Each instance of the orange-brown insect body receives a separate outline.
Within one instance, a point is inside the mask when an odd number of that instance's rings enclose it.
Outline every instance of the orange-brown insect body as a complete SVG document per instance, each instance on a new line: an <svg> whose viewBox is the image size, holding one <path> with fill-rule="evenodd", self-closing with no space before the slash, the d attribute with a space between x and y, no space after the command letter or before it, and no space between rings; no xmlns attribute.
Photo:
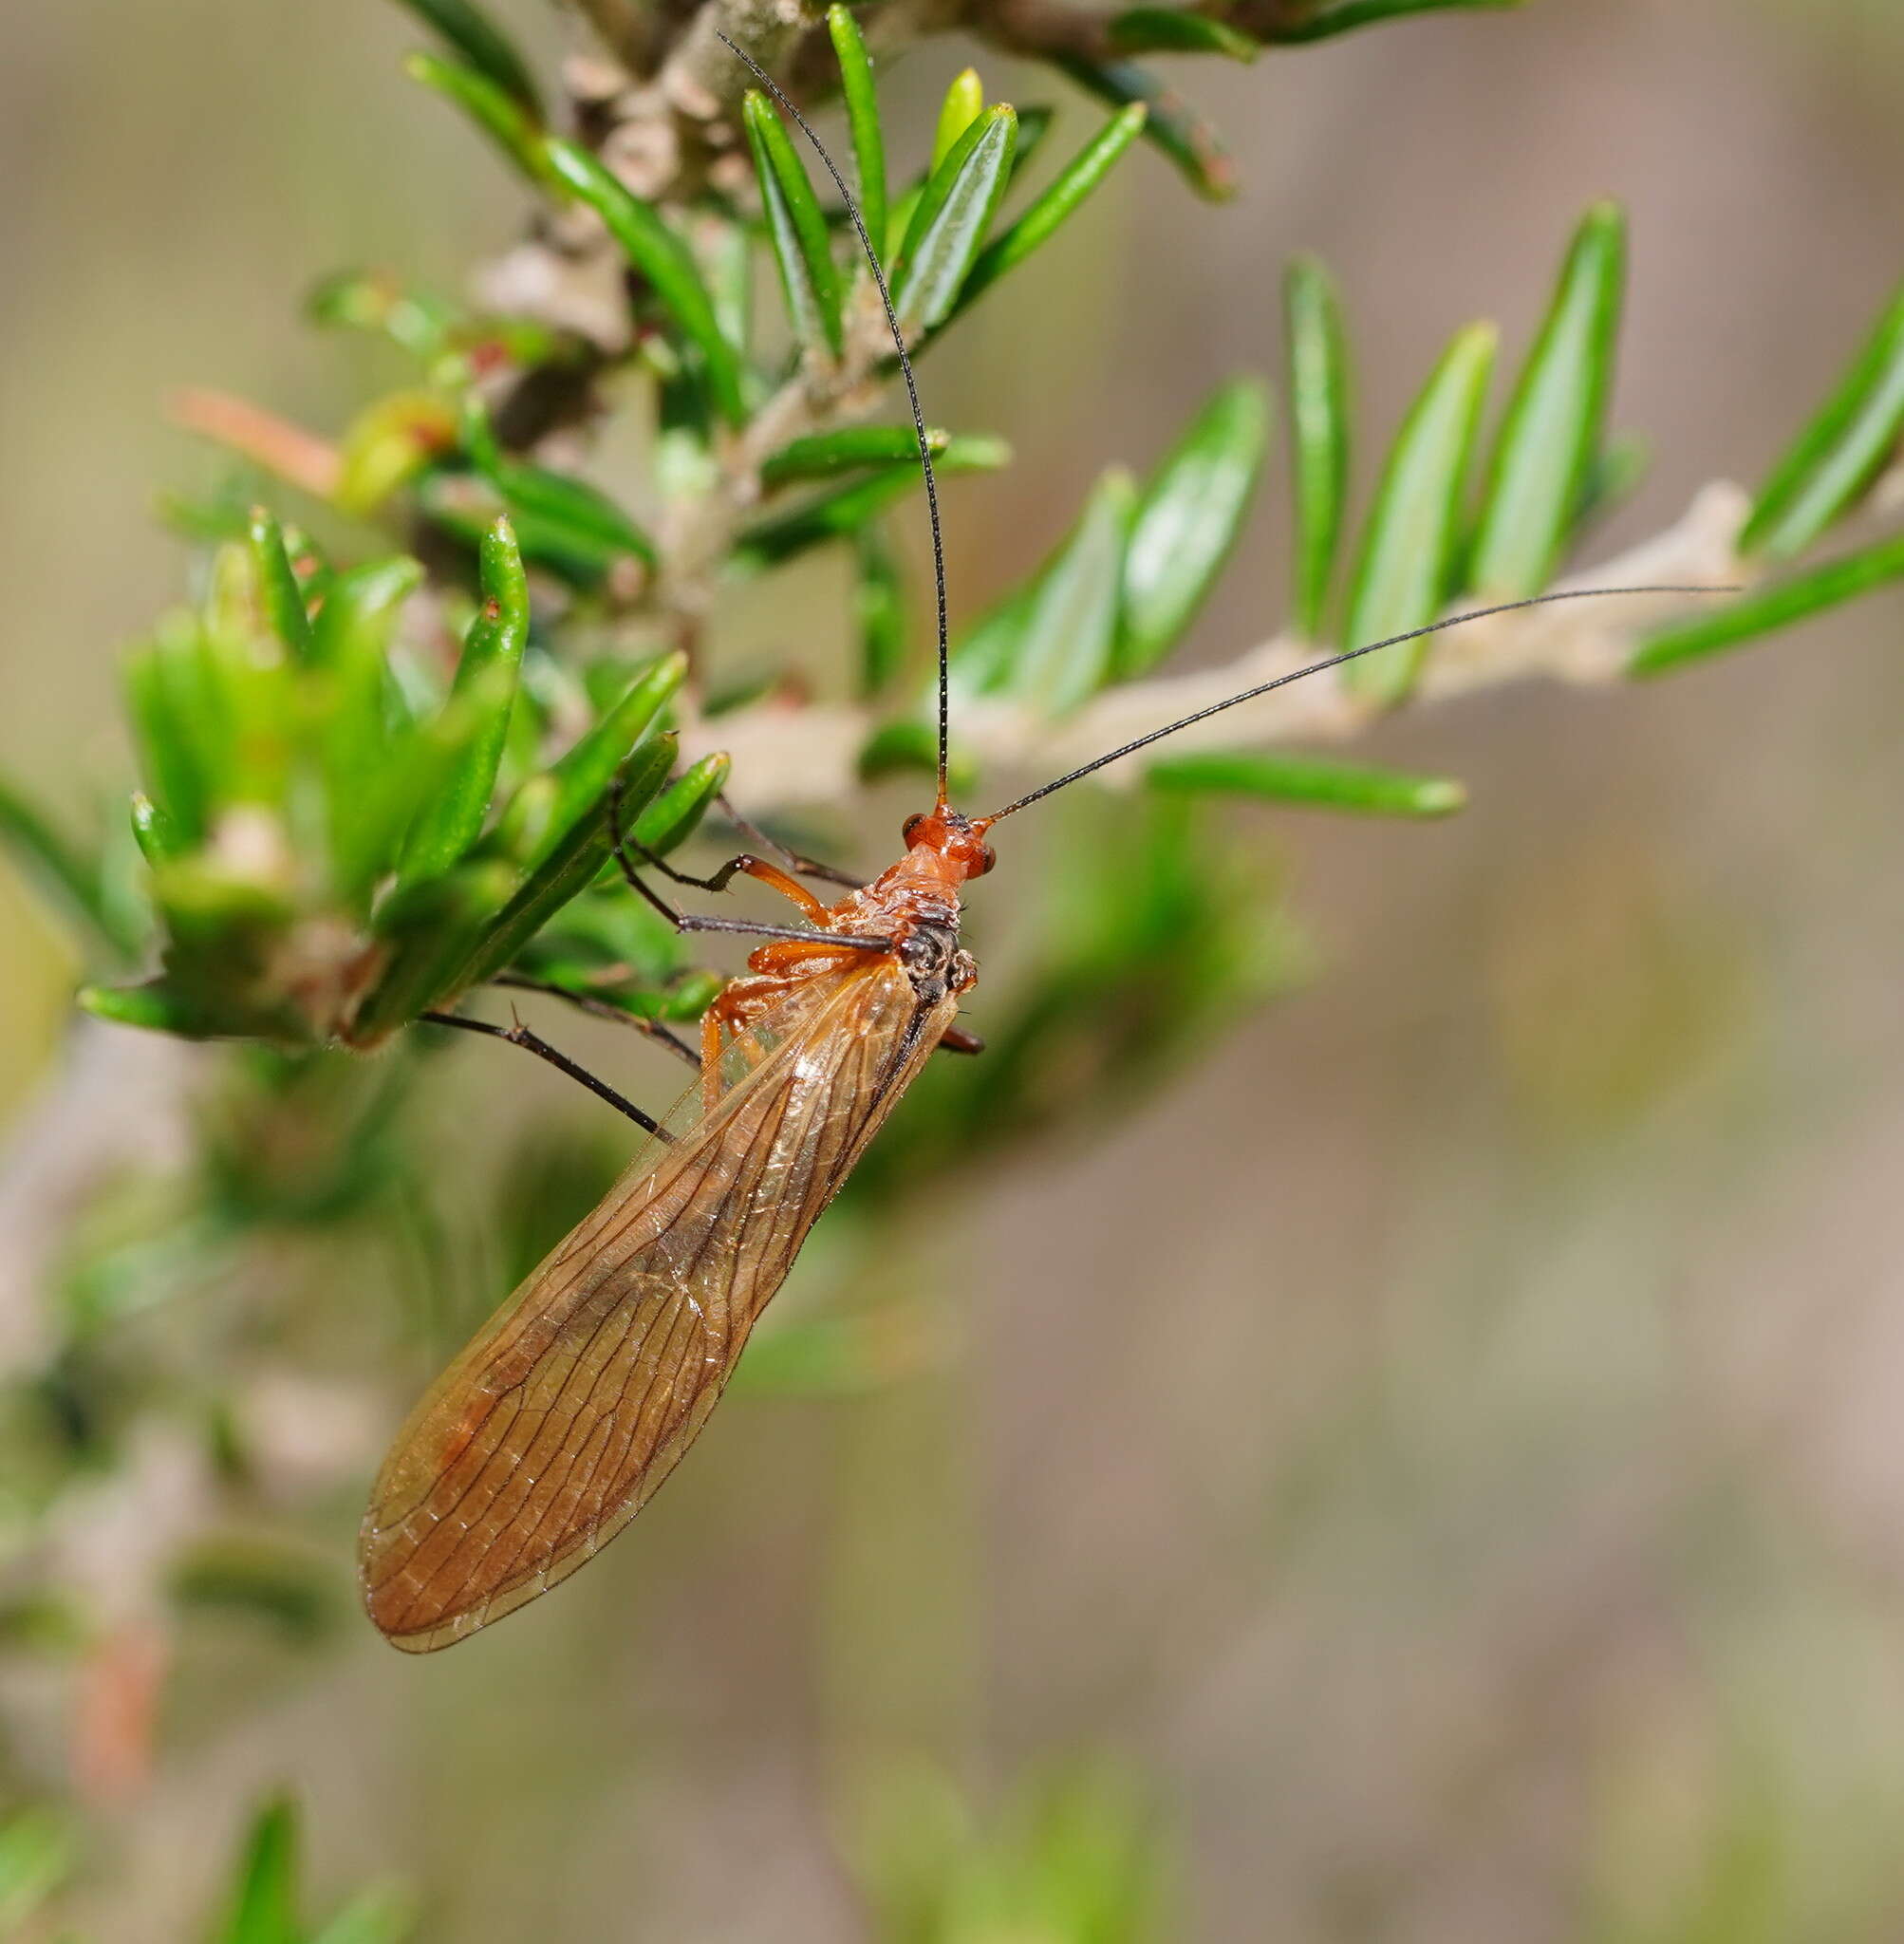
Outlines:
<svg viewBox="0 0 1904 1944"><path fill-rule="evenodd" d="M706 1014L699 1116L675 1139L639 1157L602 1204L538 1266L424 1396L397 1438L373 1491L359 1547L366 1609L391 1642L413 1653L448 1645L533 1598L587 1561L654 1494L706 1421L759 1314L782 1281L806 1236L929 1054L945 1037L977 968L959 942L961 887L992 867L984 828L942 807L906 824L906 853L873 883L828 907L773 867L748 860L750 874L775 885L833 937L883 940L880 951L816 939L777 940L757 949Z"/></svg>
<svg viewBox="0 0 1904 1944"><path fill-rule="evenodd" d="M749 871L791 898L817 928L841 937L887 939L922 991L939 977L956 996L976 984L976 963L958 944L961 885L990 869L995 858L983 836L988 826L943 807L909 818L904 828L906 852L873 882L829 907L777 869L750 860ZM703 1088L709 1090L723 1031L742 1030L785 1000L793 986L809 979L839 973L866 961L863 949L803 940L771 942L749 955L749 974L730 981L716 998L703 1020Z"/></svg>

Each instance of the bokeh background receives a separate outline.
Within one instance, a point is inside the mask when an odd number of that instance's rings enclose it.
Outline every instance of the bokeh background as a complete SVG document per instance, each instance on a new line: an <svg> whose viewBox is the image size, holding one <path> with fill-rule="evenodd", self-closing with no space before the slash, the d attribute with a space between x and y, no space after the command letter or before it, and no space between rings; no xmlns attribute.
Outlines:
<svg viewBox="0 0 1904 1944"><path fill-rule="evenodd" d="M552 1600L431 1663L392 1655L350 1613L302 1648L233 1625L188 1643L160 1718L157 1768L111 1801L79 1920L120 1944L196 1936L259 1789L288 1784L305 1804L317 1900L380 1873L409 1879L441 1939L828 1940L862 1935L868 1797L909 1818L924 1764L988 1826L1026 1780L1087 1764L1156 1861L1164 1936L1450 1944L1895 1937L1904 1921L1904 609L1895 596L1675 682L1605 696L1531 687L1432 710L1383 731L1371 754L1468 779L1468 813L1423 829L1245 813L1237 827L1286 873L1313 960L1307 980L1101 1140L1032 1155L927 1218L892 1267L925 1301L945 1354L865 1396L735 1402L633 1536ZM929 367L930 415L1012 439L1018 465L948 495L954 603L965 614L1036 562L1100 465L1148 461L1218 377L1278 360L1277 279L1290 251L1320 251L1346 288L1369 425L1390 425L1449 327L1481 310L1524 343L1577 212L1608 192L1631 206L1635 274L1615 419L1652 439L1654 472L1607 544L1666 525L1705 480L1760 475L1899 273L1904 17L1889 0L1537 0L1521 14L1431 17L1193 80L1238 152L1244 196L1211 209L1146 155ZM99 4L11 11L0 32L1 764L75 811L118 766L114 656L181 585L182 552L151 517L155 492L207 467L158 409L166 389L203 380L329 425L362 395L352 354L298 324L298 300L323 269L394 260L450 286L516 230L520 199L463 128L396 72L414 31L393 9ZM613 1142L581 1096L477 1047L431 1082L441 1165L477 1203L526 1127ZM0 1113L27 1116L68 1034L73 959L21 881L0 868ZM1228 656L1277 611L1286 499L1269 491L1192 651ZM724 618L732 652L796 634L818 669L836 652L839 587L823 570ZM300 1528L344 1589L353 1508L387 1422L318 1421L347 1474ZM3 1686L9 1789L57 1772L63 1703L16 1669ZM338 1369L374 1335L335 1261L286 1251L300 1304L339 1306ZM906 57L891 98L924 117L969 49L942 41ZM672 1076L583 1032L576 1048L651 1093ZM532 0L496 9L551 55L564 24ZM1005 848L980 899L1008 908L1023 880ZM456 1272L476 1290L504 1286L479 1250ZM389 1396L422 1381L434 1350L416 1344ZM994 95L1029 80L985 58Z"/></svg>

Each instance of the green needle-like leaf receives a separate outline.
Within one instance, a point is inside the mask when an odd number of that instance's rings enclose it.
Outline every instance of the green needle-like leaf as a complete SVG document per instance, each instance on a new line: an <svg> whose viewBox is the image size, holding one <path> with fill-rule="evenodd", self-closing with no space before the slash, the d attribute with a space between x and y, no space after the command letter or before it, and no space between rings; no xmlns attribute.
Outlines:
<svg viewBox="0 0 1904 1944"><path fill-rule="evenodd" d="M1138 7L1112 17L1107 28L1110 45L1118 53L1128 55L1162 53L1215 53L1245 64L1254 60L1260 50L1260 43L1227 24L1200 13L1159 7Z"/></svg>
<svg viewBox="0 0 1904 1944"><path fill-rule="evenodd" d="M166 659L190 683L182 709L197 743L211 809L239 804L282 809L289 778L289 746L300 711L297 685L289 653L261 626L255 605L255 575L247 549L222 549L215 560L203 625L181 643L180 652Z"/></svg>
<svg viewBox="0 0 1904 1944"><path fill-rule="evenodd" d="M302 1944L296 1910L298 1831L295 1806L285 1797L269 1801L254 1822L237 1875L231 1908L219 1935L221 1944Z"/></svg>
<svg viewBox="0 0 1904 1944"><path fill-rule="evenodd" d="M1122 617L1116 660L1117 672L1124 680L1141 674L1169 653L1206 598L1239 533L1262 466L1272 409L1267 387L1255 379L1239 379L1217 389L1147 483L1138 505L1125 557Z"/></svg>
<svg viewBox="0 0 1904 1944"><path fill-rule="evenodd" d="M1741 552L1781 562L1796 558L1811 547L1857 502L1896 445L1904 424L1904 287L1900 287L1824 406L1777 464L1761 492L1740 542Z"/></svg>
<svg viewBox="0 0 1904 1944"><path fill-rule="evenodd" d="M719 327L711 297L688 248L653 207L634 196L591 153L561 138L548 138L544 148L557 178L601 216L612 237L701 358L715 406L730 424L744 424L747 411L739 353Z"/></svg>
<svg viewBox="0 0 1904 1944"><path fill-rule="evenodd" d="M401 1944L414 1934L416 1922L416 1900L398 1886L381 1886L361 1892L312 1937L311 1944Z"/></svg>
<svg viewBox="0 0 1904 1944"><path fill-rule="evenodd" d="M1428 12L1452 10L1499 10L1518 7L1522 0L1319 0L1305 9L1293 9L1295 17L1278 24L1264 35L1272 43L1290 45L1317 41L1369 26Z"/></svg>
<svg viewBox="0 0 1904 1944"><path fill-rule="evenodd" d="M818 544L857 532L894 501L921 486L922 476L916 462L896 462L871 476L820 495L787 513L756 522L739 535L729 564L736 572L747 573L778 565ZM941 475L996 469L1009 462L1012 452L1003 440L979 436L958 436L949 439L935 462Z"/></svg>
<svg viewBox="0 0 1904 1944"><path fill-rule="evenodd" d="M520 556L509 521L501 519L485 538L481 555L482 608L468 632L445 711L464 714L468 724L457 762L446 781L420 809L407 837L399 874L404 885L442 875L468 851L481 832L487 815L516 693L517 676L530 625L528 591Z"/></svg>
<svg viewBox="0 0 1904 1944"><path fill-rule="evenodd" d="M134 791L130 799L130 820L139 850L149 867L156 869L185 854L190 848L169 814L142 792Z"/></svg>
<svg viewBox="0 0 1904 1944"><path fill-rule="evenodd" d="M184 847L194 846L203 838L211 810L212 781L209 743L214 704L207 691L195 624L187 622L163 630L158 642L131 652L123 669L124 693L141 775L149 793Z"/></svg>
<svg viewBox="0 0 1904 1944"><path fill-rule="evenodd" d="M532 463L506 459L493 479L515 521L533 523L543 547L560 545L578 553L598 549L611 564L615 558L634 558L652 568L659 562L655 541L627 516L613 497L588 482Z"/></svg>
<svg viewBox="0 0 1904 1944"><path fill-rule="evenodd" d="M375 925L389 953L382 978L363 1002L349 1027L349 1044L362 1049L372 1049L427 1009L450 1004L480 979L470 976L469 967L478 962L516 890L516 871L506 860L483 859L458 865L440 877L399 888L379 907Z"/></svg>
<svg viewBox="0 0 1904 1944"><path fill-rule="evenodd" d="M762 92L749 89L743 103L743 114L771 240L791 321L797 340L808 347L825 347L837 359L844 349L840 289L826 221L805 168L778 117Z"/></svg>
<svg viewBox="0 0 1904 1944"><path fill-rule="evenodd" d="M568 477L507 463L501 476L510 491L478 474L439 470L425 477L418 490L419 506L434 524L474 551L499 514L509 515L524 559L580 590L597 589L623 563L647 560L647 537L603 495L592 508L586 503L595 490ZM520 495L516 491L530 473L540 473L541 480ZM542 486L560 480L560 488L545 493ZM555 508L560 492L560 512L544 513L542 507Z"/></svg>
<svg viewBox="0 0 1904 1944"><path fill-rule="evenodd" d="M1054 63L1089 92L1118 109L1142 103L1149 109L1143 131L1148 140L1177 167L1198 195L1211 201L1228 200L1238 187L1235 167L1214 128L1158 76L1137 64L1125 62L1102 64L1073 56L1059 56Z"/></svg>
<svg viewBox="0 0 1904 1944"><path fill-rule="evenodd" d="M526 524L543 545L580 560L600 560L605 566L621 556L631 556L651 567L659 560L654 542L607 494L588 481L532 463L513 458L500 450L482 402L473 394L464 401L461 421L461 441L473 463L497 493L519 528ZM517 532L526 558L534 551Z"/></svg>
<svg viewBox="0 0 1904 1944"><path fill-rule="evenodd" d="M618 701L547 773L556 787L544 835L531 855L537 865L565 840L576 823L600 803L619 769L626 762L685 680L689 664L683 653L665 655L634 680Z"/></svg>
<svg viewBox="0 0 1904 1944"><path fill-rule="evenodd" d="M424 794L414 786L421 770L434 772L442 756L436 745L426 746L406 727L401 743L392 738L388 648L401 608L423 579L421 564L401 556L374 562L333 577L313 626L313 660L323 671L325 704L318 713L316 731L329 827L332 888L346 904L359 904L389 867L388 846Z"/></svg>
<svg viewBox="0 0 1904 1944"><path fill-rule="evenodd" d="M541 99L529 67L507 36L469 0L401 0L402 4L433 28L470 65L520 104L529 115L539 120L543 113Z"/></svg>
<svg viewBox="0 0 1904 1944"><path fill-rule="evenodd" d="M280 525L268 509L254 507L249 521L248 537L262 620L284 646L299 659L308 659L311 651L312 634L304 594L290 564Z"/></svg>
<svg viewBox="0 0 1904 1944"><path fill-rule="evenodd" d="M761 485L769 490L818 479L825 479L869 466L918 464L916 430L909 424L850 426L796 439L768 458L760 469ZM936 460L946 450L950 436L943 430L927 428L927 444Z"/></svg>
<svg viewBox="0 0 1904 1944"><path fill-rule="evenodd" d="M1362 813L1420 818L1443 817L1463 808L1467 800L1465 786L1453 778L1413 776L1332 758L1278 751L1210 751L1187 753L1156 760L1147 770L1147 782L1156 789L1190 794L1237 795Z"/></svg>
<svg viewBox="0 0 1904 1944"><path fill-rule="evenodd" d="M1467 588L1488 601L1529 598L1547 586L1569 543L1603 439L1620 327L1626 263L1625 217L1617 204L1602 203L1589 212L1573 241L1541 330L1522 370L1499 434L1467 576Z"/></svg>
<svg viewBox="0 0 1904 1944"><path fill-rule="evenodd" d="M965 130L943 161L933 173L914 213L895 268L893 290L894 307L904 328L930 330L945 318L985 237L1005 188L1017 136L1017 116L1008 104L984 110Z"/></svg>
<svg viewBox="0 0 1904 1944"><path fill-rule="evenodd" d="M361 661L382 663L401 607L423 582L424 570L420 562L406 556L393 556L340 573L331 579L312 626L312 660L322 667Z"/></svg>
<svg viewBox="0 0 1904 1944"><path fill-rule="evenodd" d="M874 238L875 245L885 265L893 264L908 232L925 188L925 178L922 177L901 193L888 209L886 239ZM887 279L889 288L892 281L892 272L888 267Z"/></svg>
<svg viewBox="0 0 1904 1944"><path fill-rule="evenodd" d="M1395 440L1366 529L1350 595L1344 631L1345 645L1358 645L1424 626L1434 618L1448 596L1461 532L1470 456L1497 342L1494 327L1477 323L1457 334L1415 403ZM1342 673L1348 686L1384 705L1394 705L1409 694L1425 659L1426 642L1413 642L1346 664Z"/></svg>
<svg viewBox="0 0 1904 1944"><path fill-rule="evenodd" d="M644 850L660 857L681 847L695 832L719 794L724 789L731 771L731 759L722 752L700 758L644 809L632 826L634 841Z"/></svg>
<svg viewBox="0 0 1904 1944"><path fill-rule="evenodd" d="M977 256L959 291L959 310L1039 248L1082 205L1145 127L1149 112L1148 104L1139 101L1113 116L1036 200Z"/></svg>
<svg viewBox="0 0 1904 1944"><path fill-rule="evenodd" d="M864 226L875 251L884 252L887 227L887 177L884 140L871 63L853 17L845 6L836 4L828 8L828 27L838 63L857 179L857 199Z"/></svg>
<svg viewBox="0 0 1904 1944"><path fill-rule="evenodd" d="M1138 501L1135 484L1127 473L1113 469L1099 477L1072 533L1037 576L1024 612L1008 688L1015 697L1046 716L1058 717L1080 705L1111 678L1115 665L1127 551Z"/></svg>
<svg viewBox="0 0 1904 1944"><path fill-rule="evenodd" d="M906 651L907 615L898 566L874 525L867 525L856 534L857 574L854 605L860 648L857 691L862 701L872 701L885 694L904 668Z"/></svg>
<svg viewBox="0 0 1904 1944"><path fill-rule="evenodd" d="M1628 674L1644 678L1672 671L1688 663L1733 649L1851 600L1904 575L1904 538L1895 537L1804 571L1743 598L1713 614L1664 629L1644 641L1628 664Z"/></svg>
<svg viewBox="0 0 1904 1944"><path fill-rule="evenodd" d="M541 123L514 96L483 72L463 63L420 51L408 56L403 64L409 77L453 103L466 114L532 185L542 191L551 186L552 179Z"/></svg>
<svg viewBox="0 0 1904 1944"><path fill-rule="evenodd" d="M984 110L983 84L975 69L968 66L954 78L943 99L936 126L930 171L937 172L962 136Z"/></svg>
<svg viewBox="0 0 1904 1944"><path fill-rule="evenodd" d="M486 930L478 945L457 973L455 989L464 990L486 981L506 967L551 918L590 885L611 855L610 793L606 791L593 808L580 818L521 884ZM678 740L672 732L645 738L622 767L622 810L625 819L635 820L665 784L677 754Z"/></svg>
<svg viewBox="0 0 1904 1944"><path fill-rule="evenodd" d="M1010 688L1031 604L1038 587L1036 575L1007 593L969 626L952 645L948 668L952 721L957 722L963 703L980 696L1001 694ZM936 711L936 683L929 683L920 697L921 720Z"/></svg>
<svg viewBox="0 0 1904 1944"><path fill-rule="evenodd" d="M1345 325L1335 283L1318 260L1300 256L1289 264L1284 282L1293 476L1293 621L1297 631L1307 640L1318 640L1325 626L1348 492L1352 440L1351 365Z"/></svg>
<svg viewBox="0 0 1904 1944"><path fill-rule="evenodd" d="M270 1032L260 1022L245 1021L242 1025L211 1011L200 997L180 990L172 981L161 977L127 986L86 985L78 990L74 1000L82 1011L105 1021L144 1031L161 1032L192 1040L229 1037L258 1022L260 1031Z"/></svg>
<svg viewBox="0 0 1904 1944"><path fill-rule="evenodd" d="M84 859L18 791L0 778L0 848L9 850L66 915L76 919L117 955L130 955L139 943L116 915L103 889L98 863Z"/></svg>

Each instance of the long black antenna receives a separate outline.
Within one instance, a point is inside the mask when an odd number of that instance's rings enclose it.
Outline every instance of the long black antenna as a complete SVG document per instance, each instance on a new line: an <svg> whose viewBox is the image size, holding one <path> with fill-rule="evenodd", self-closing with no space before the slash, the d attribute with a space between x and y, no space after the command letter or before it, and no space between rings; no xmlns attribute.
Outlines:
<svg viewBox="0 0 1904 1944"><path fill-rule="evenodd" d="M1737 588L1719 586L1659 586L1650 587L1562 590L1481 608L1443 619L1421 627L1341 652L1282 675L1194 712L1123 745L1035 790L983 820L992 824L1129 755L1201 720L1295 682L1342 664L1365 655L1488 617L1563 601L1620 596L1737 592Z"/></svg>
<svg viewBox="0 0 1904 1944"><path fill-rule="evenodd" d="M821 159L840 194L877 287L908 397L924 478L931 535L937 615L938 719L937 737L937 806L943 809L947 800L949 687L948 609L943 546L935 475L916 382L887 284L857 203L835 162L803 115L761 65L717 28L716 34L750 70L774 100L794 122Z"/></svg>

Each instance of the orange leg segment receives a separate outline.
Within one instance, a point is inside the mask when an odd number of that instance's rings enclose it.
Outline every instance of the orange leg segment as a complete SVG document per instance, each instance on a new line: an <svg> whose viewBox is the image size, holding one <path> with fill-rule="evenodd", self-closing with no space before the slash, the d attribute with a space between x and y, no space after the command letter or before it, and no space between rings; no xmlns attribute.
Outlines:
<svg viewBox="0 0 1904 1944"><path fill-rule="evenodd" d="M828 907L819 898L784 870L766 861L750 855L735 860L736 870L753 877L787 898L798 907L809 922L823 927L830 915Z"/></svg>

